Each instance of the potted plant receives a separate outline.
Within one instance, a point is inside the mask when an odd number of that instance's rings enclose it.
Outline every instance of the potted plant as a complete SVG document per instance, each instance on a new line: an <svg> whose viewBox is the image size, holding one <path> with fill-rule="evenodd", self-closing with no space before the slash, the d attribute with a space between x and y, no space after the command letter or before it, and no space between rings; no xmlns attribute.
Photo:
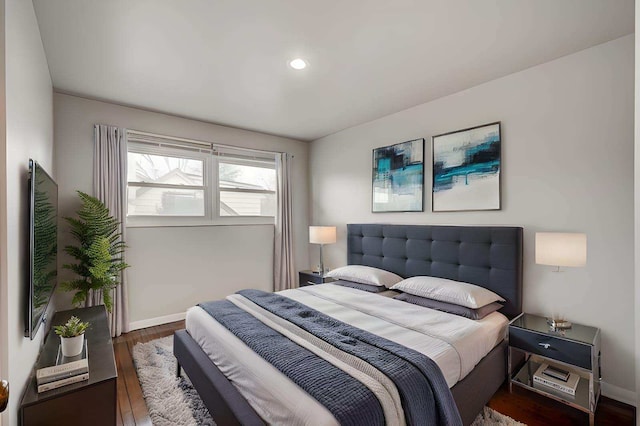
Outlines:
<svg viewBox="0 0 640 426"><path fill-rule="evenodd" d="M64 217L70 227L70 231L77 241L78 245L67 245L64 250L79 262L72 264L64 264L63 268L74 272L80 277L60 284L63 291L76 291L71 302L77 306L90 306L99 304L101 298L108 312L112 311L112 299L111 290L120 284L121 271L130 266L123 262L122 257L126 246L121 237L120 224L110 213L107 207L100 200L81 191L77 191L83 205L77 213L78 218Z"/></svg>
<svg viewBox="0 0 640 426"><path fill-rule="evenodd" d="M81 322L79 318L73 315L65 324L54 326L54 331L61 339L61 348L63 356L68 357L76 356L81 354L84 346L84 333L89 326L89 322Z"/></svg>

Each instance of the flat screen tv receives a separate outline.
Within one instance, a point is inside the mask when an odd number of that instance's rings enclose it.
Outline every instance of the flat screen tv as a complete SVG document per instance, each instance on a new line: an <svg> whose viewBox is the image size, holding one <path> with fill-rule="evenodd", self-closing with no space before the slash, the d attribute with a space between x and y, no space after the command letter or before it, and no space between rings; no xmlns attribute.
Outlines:
<svg viewBox="0 0 640 426"><path fill-rule="evenodd" d="M43 320L50 300L57 283L57 237L58 203L58 188L56 183L38 163L30 159L29 164L29 260L28 304L25 319L25 337L34 338Z"/></svg>

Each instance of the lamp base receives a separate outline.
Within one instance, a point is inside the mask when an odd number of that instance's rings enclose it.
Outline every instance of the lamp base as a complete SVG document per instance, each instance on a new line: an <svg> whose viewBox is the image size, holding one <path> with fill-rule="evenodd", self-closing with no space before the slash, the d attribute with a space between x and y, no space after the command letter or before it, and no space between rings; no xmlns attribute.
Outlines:
<svg viewBox="0 0 640 426"><path fill-rule="evenodd" d="M547 318L547 323L552 329L557 330L568 329L572 328L572 323L569 321L562 319Z"/></svg>

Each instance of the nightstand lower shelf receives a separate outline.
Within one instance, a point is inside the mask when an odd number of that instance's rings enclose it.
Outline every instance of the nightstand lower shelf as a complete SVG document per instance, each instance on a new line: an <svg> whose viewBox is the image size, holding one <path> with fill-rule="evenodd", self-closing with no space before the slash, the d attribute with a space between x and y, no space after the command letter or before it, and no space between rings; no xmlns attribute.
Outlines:
<svg viewBox="0 0 640 426"><path fill-rule="evenodd" d="M533 376L542 362L533 359L529 359L511 380L511 383L541 394L553 399L581 410L590 414L595 411L595 404L591 408L590 399L589 379L581 376L576 389L576 395L574 396L534 382ZM600 389L599 382L594 382L594 401L596 405L599 398Z"/></svg>

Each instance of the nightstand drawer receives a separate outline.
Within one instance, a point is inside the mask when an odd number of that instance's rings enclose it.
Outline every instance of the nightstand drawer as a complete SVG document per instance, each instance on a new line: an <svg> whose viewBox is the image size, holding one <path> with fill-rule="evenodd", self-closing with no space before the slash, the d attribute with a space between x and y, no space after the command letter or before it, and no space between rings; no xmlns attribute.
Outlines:
<svg viewBox="0 0 640 426"><path fill-rule="evenodd" d="M299 286L301 287L305 286L325 283L329 283L335 281L333 278L321 275L313 272L309 270L299 271Z"/></svg>
<svg viewBox="0 0 640 426"><path fill-rule="evenodd" d="M578 343L553 336L545 335L514 327L509 327L509 345L536 354L577 366L587 369L592 369L592 346Z"/></svg>
<svg viewBox="0 0 640 426"><path fill-rule="evenodd" d="M305 285L316 284L320 284L324 282L324 277L320 275L311 273L313 274L305 274L303 278L308 283ZM303 285L302 281L301 280L301 285Z"/></svg>

